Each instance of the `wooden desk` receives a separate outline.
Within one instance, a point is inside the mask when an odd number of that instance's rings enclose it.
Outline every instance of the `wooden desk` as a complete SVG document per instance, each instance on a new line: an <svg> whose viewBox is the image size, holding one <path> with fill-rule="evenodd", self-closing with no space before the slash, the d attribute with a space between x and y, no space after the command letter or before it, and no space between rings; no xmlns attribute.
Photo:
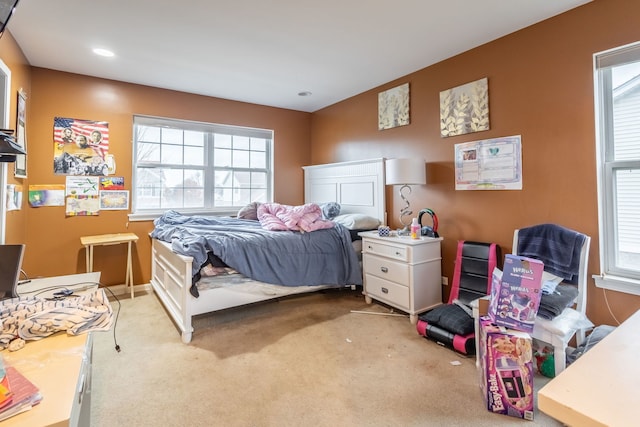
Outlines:
<svg viewBox="0 0 640 427"><path fill-rule="evenodd" d="M0 422L0 427L85 426L90 425L90 412L91 372L93 341L90 333L76 336L68 336L64 331L36 341L29 340L23 349L15 352L4 350L0 352L6 364L12 366L39 388L44 400L30 410ZM96 290L100 277L100 272L32 279L30 282L19 285L17 289L20 296L37 296L46 298L62 288L68 288L79 294Z"/></svg>
<svg viewBox="0 0 640 427"><path fill-rule="evenodd" d="M570 426L625 426L636 425L640 406L640 395L637 390L637 380L640 376L640 366L637 361L640 350L640 310L639 310L557 376L538 391L538 406L541 411Z"/></svg>
<svg viewBox="0 0 640 427"><path fill-rule="evenodd" d="M64 332L60 332L38 341L28 341L23 349L13 352L4 349L1 353L6 364L13 366L39 389L43 397L40 403L27 411L0 422L0 427L37 427L88 426L90 422L90 408L92 337L90 333L76 336L69 336Z"/></svg>
<svg viewBox="0 0 640 427"><path fill-rule="evenodd" d="M82 246L85 246L86 252L86 260L87 272L93 272L93 258L94 246L103 246L127 243L128 247L127 256L127 262L125 282L125 287L129 286L130 288L131 298L134 298L133 278L132 267L132 243L138 241L138 236L133 233L120 233L116 234L110 234L90 236L84 236L80 238Z"/></svg>

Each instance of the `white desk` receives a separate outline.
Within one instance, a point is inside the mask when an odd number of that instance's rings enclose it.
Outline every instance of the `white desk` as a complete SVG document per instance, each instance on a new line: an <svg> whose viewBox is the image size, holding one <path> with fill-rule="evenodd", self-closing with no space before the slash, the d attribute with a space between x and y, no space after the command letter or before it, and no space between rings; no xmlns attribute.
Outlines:
<svg viewBox="0 0 640 427"><path fill-rule="evenodd" d="M640 349L640 309L607 336L538 391L538 406L541 411L570 426L626 426L637 425L640 405L640 394L637 389L637 380L640 376L640 365L637 360Z"/></svg>
<svg viewBox="0 0 640 427"><path fill-rule="evenodd" d="M129 286L130 288L131 298L134 298L133 278L132 267L132 243L138 241L138 236L133 233L119 233L115 234L110 234L90 236L84 236L80 238L82 244L86 249L86 260L87 272L93 272L93 260L94 246L106 246L127 243L128 247L127 254L127 262L125 282L125 287Z"/></svg>
<svg viewBox="0 0 640 427"><path fill-rule="evenodd" d="M100 282L101 272L93 272L89 273L84 273L60 276L31 279L29 282L18 285L17 292L19 296L36 296L44 298L48 298L52 297L54 293L64 288L70 289L77 293L82 293L88 289L92 290L98 287Z"/></svg>
<svg viewBox="0 0 640 427"><path fill-rule="evenodd" d="M60 427L64 426L81 427L90 425L90 416L91 372L93 341L90 333L71 337L62 331L40 340L29 340L23 349L13 352L5 349L0 352L6 364L12 366L39 388L43 398L39 404L27 411L0 422L0 427ZM47 298L64 287L82 293L96 288L100 278L100 272L34 279L28 283L17 286L19 296L37 296Z"/></svg>
<svg viewBox="0 0 640 427"><path fill-rule="evenodd" d="M38 341L28 341L24 348L14 353L3 349L2 354L7 364L13 366L39 389L43 397L40 403L27 411L0 422L1 427L36 427L88 426L90 422L90 401L91 381L92 337L90 333L76 336L69 336L63 331Z"/></svg>

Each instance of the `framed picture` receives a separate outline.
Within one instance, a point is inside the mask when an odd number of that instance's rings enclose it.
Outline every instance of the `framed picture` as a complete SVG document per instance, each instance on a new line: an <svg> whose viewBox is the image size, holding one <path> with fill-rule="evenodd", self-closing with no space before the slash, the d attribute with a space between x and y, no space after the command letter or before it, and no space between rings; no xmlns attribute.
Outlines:
<svg viewBox="0 0 640 427"><path fill-rule="evenodd" d="M18 93L17 112L16 135L16 143L26 151L26 95L21 89ZM27 155L16 155L16 160L14 164L14 176L20 178L27 178Z"/></svg>
<svg viewBox="0 0 640 427"><path fill-rule="evenodd" d="M441 137L448 137L489 130L490 126L489 115L488 79L484 78L457 87L440 92L440 115Z"/></svg>
<svg viewBox="0 0 640 427"><path fill-rule="evenodd" d="M397 87L378 93L378 126L379 130L389 129L394 127L408 125L410 120L409 111L409 82Z"/></svg>

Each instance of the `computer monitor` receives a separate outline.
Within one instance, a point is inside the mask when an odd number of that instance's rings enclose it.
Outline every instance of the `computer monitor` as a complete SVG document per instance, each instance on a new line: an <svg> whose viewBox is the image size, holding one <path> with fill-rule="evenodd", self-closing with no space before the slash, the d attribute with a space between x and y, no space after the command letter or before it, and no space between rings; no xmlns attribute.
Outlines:
<svg viewBox="0 0 640 427"><path fill-rule="evenodd" d="M14 245L0 245L0 300L17 297L17 283L19 278L25 245L23 244L18 244Z"/></svg>

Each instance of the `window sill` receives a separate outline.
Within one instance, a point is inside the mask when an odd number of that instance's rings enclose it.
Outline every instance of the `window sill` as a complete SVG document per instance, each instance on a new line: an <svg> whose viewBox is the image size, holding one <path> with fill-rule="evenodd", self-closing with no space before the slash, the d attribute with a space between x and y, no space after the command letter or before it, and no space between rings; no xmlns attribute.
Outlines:
<svg viewBox="0 0 640 427"><path fill-rule="evenodd" d="M640 280L633 279L619 276L601 275L593 275L596 287L640 296Z"/></svg>
<svg viewBox="0 0 640 427"><path fill-rule="evenodd" d="M130 222L143 221L152 221L161 216L165 211L158 211L156 212L134 213L129 214L128 218ZM181 212L185 215L216 216L235 216L239 208L231 210L203 211Z"/></svg>
<svg viewBox="0 0 640 427"><path fill-rule="evenodd" d="M154 220L160 216L162 214L130 214L129 213L128 218L130 222L143 221L150 221Z"/></svg>

